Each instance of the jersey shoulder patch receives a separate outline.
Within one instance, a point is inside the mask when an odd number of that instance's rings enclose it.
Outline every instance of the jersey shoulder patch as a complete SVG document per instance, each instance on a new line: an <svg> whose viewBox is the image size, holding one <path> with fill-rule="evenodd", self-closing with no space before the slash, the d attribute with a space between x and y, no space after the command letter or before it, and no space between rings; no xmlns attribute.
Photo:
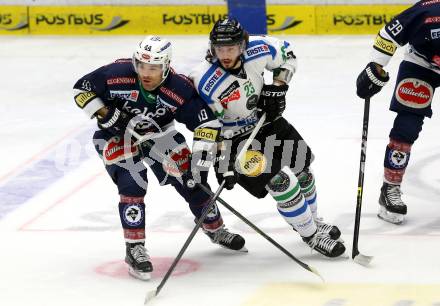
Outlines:
<svg viewBox="0 0 440 306"><path fill-rule="evenodd" d="M204 99L206 101L210 101L210 98L215 90L222 82L227 76L227 72L220 67L216 65L211 65L209 69L205 72L201 78L198 86L198 90L200 94Z"/></svg>
<svg viewBox="0 0 440 306"><path fill-rule="evenodd" d="M249 42L244 54L245 61L253 60L254 59L265 56L271 56L273 60L274 57L275 59L276 54L276 50L273 46L262 40L254 40Z"/></svg>

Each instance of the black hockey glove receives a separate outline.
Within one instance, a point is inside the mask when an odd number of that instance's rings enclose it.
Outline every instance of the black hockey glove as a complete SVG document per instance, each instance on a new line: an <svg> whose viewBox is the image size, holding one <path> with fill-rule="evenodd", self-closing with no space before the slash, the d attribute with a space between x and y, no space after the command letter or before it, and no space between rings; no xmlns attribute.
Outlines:
<svg viewBox="0 0 440 306"><path fill-rule="evenodd" d="M219 149L217 152L217 154L214 167L217 180L219 185L225 180L225 184L224 187L228 190L232 190L237 182L237 173L235 170L235 154L232 154L230 148L232 144L232 140L227 140L219 143ZM226 144L230 144L229 146Z"/></svg>
<svg viewBox="0 0 440 306"><path fill-rule="evenodd" d="M380 91L386 84L389 80L389 76L387 72L386 72L377 64L371 61L366 67L359 75L356 82L357 90L357 94L360 98L365 99L371 97Z"/></svg>
<svg viewBox="0 0 440 306"><path fill-rule="evenodd" d="M102 129L108 130L108 131L116 136L123 137L126 129L129 123L133 116L121 110L116 107L110 107L105 117L101 118L98 118L98 126Z"/></svg>
<svg viewBox="0 0 440 306"><path fill-rule="evenodd" d="M261 117L262 113L266 113L266 121L269 122L282 115L284 111L286 106L286 102L285 98L287 91L289 87L286 83L282 85L264 85L260 94L259 100L257 104L257 107L259 111L258 116Z"/></svg>
<svg viewBox="0 0 440 306"><path fill-rule="evenodd" d="M228 190L232 190L237 182L237 173L234 171L230 171L223 173L218 173L216 170L216 176L219 186L225 179L225 183L224 187Z"/></svg>

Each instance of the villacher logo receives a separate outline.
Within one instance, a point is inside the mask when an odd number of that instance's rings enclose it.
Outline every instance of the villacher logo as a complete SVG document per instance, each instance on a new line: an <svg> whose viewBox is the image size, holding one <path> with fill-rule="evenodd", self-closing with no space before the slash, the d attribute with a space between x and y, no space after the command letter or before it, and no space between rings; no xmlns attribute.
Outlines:
<svg viewBox="0 0 440 306"><path fill-rule="evenodd" d="M89 25L91 30L100 31L109 31L114 30L123 26L129 23L129 20L125 20L120 16L113 16L109 23L105 26L105 18L104 14L67 14L53 15L37 14L35 20L37 25L42 23L48 25L52 26L63 25L80 26Z"/></svg>

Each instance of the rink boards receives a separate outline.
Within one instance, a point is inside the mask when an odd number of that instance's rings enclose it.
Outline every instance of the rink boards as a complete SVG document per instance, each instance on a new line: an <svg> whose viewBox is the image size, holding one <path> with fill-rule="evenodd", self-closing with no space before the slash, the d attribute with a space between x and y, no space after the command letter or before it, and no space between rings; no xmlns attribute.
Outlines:
<svg viewBox="0 0 440 306"><path fill-rule="evenodd" d="M26 34L85 35L89 34L100 35L158 34L163 35L185 35L208 34L216 20L224 17L227 13L227 6L193 6L183 5L181 6L0 6L0 34ZM406 9L409 5L268 5L267 10L267 21L268 33L273 35L280 34L373 34L400 12Z"/></svg>

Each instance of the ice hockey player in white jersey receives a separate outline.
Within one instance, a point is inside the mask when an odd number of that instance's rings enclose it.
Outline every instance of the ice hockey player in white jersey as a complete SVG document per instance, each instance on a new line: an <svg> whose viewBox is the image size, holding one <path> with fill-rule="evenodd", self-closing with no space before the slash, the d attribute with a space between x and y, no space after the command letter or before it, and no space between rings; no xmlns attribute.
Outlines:
<svg viewBox="0 0 440 306"><path fill-rule="evenodd" d="M317 207L315 179L309 167L314 157L311 150L293 126L282 117L288 85L296 68L296 58L288 42L265 36L249 36L236 19L228 18L216 22L210 34L210 46L206 58L190 75L200 95L211 108L222 123L222 134L224 139L219 147L215 169L218 182L225 180L225 187L230 190L237 183L257 198L263 198L269 193L277 203L278 211L288 224L300 234L302 238L311 248L328 257L337 257L345 253L345 247L339 239L341 233L337 227L323 222L317 215ZM262 113L266 113L266 121L256 137L251 149L246 152L244 162L236 163L235 158L239 145L247 139ZM265 85L263 76L265 69L273 72L273 84Z"/></svg>
<svg viewBox="0 0 440 306"><path fill-rule="evenodd" d="M360 74L357 80L357 95L363 99L368 98L379 92L389 79L388 73L383 69L389 62L398 47L408 45L404 57L400 65L396 83L390 107L397 115L389 135L390 139L385 151L384 164L384 180L379 199L380 207L378 217L384 220L396 224L402 224L408 208L401 198L401 185L405 171L409 161L411 148L421 132L424 118L432 116L431 104L435 90L440 84L440 0L430 0L428 1L420 1L394 18L380 30L376 38L372 51L370 62Z"/></svg>

